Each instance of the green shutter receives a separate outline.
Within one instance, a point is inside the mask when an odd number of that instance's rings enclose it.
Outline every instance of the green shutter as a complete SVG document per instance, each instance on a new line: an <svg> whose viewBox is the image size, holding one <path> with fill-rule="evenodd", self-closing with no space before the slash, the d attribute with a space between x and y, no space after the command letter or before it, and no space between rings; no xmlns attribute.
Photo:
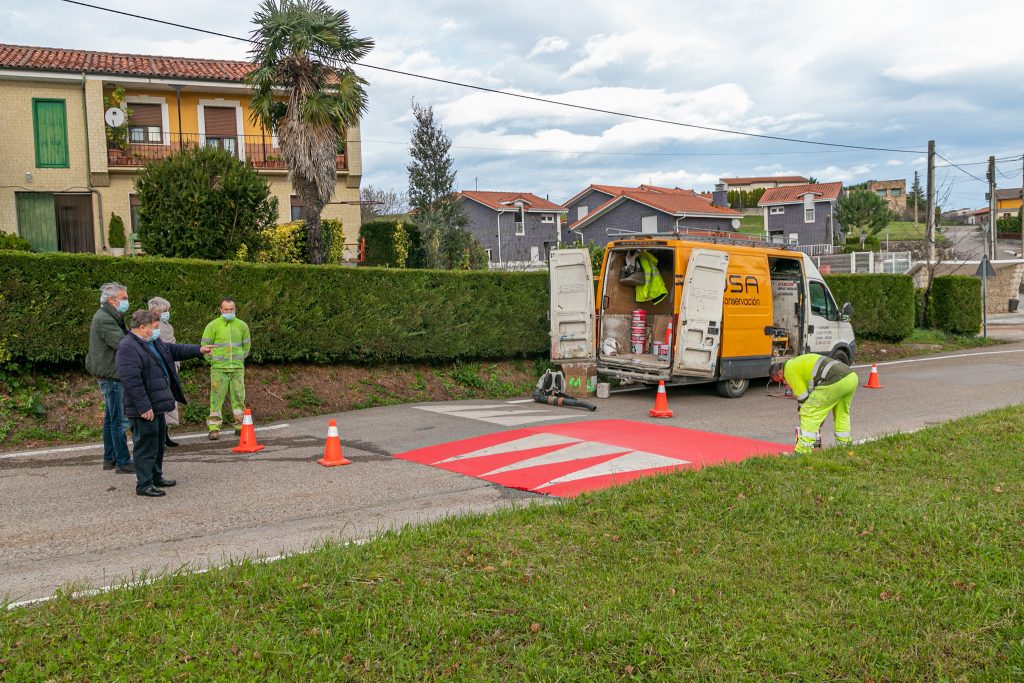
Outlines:
<svg viewBox="0 0 1024 683"><path fill-rule="evenodd" d="M35 142L36 166L40 168L68 168L69 162L66 115L66 105L64 100L40 99L33 99L33 115Z"/></svg>
<svg viewBox="0 0 1024 683"><path fill-rule="evenodd" d="M33 250L38 252L57 251L59 247L54 199L53 194L45 193L17 192L16 197L16 209L19 234L31 244Z"/></svg>

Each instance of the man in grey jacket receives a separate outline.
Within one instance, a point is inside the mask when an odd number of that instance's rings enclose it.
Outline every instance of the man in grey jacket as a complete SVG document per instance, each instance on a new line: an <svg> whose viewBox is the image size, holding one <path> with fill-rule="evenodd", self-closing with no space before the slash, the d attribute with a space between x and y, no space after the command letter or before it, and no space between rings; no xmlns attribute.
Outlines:
<svg viewBox="0 0 1024 683"><path fill-rule="evenodd" d="M103 440L104 445L103 470L113 469L119 473L134 473L132 458L128 449L126 431L129 425L124 413L124 392L115 370L115 352L127 333L123 317L129 306L126 287L118 282L109 282L100 288L100 306L93 316L90 326L88 353L86 357L86 368L97 380L104 399Z"/></svg>

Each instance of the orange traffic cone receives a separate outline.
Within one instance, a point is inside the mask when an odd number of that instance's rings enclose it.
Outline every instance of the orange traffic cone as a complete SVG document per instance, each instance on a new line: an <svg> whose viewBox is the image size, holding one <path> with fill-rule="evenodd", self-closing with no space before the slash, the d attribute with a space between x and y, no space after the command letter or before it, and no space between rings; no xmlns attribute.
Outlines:
<svg viewBox="0 0 1024 683"><path fill-rule="evenodd" d="M263 450L265 446L258 443L256 438L253 421L250 409L245 409L243 419L242 429L238 446L232 448L232 452L245 453L254 453Z"/></svg>
<svg viewBox="0 0 1024 683"><path fill-rule="evenodd" d="M351 464L343 455L339 434L335 419L330 419L328 427L328 431L324 454L317 462L326 467Z"/></svg>
<svg viewBox="0 0 1024 683"><path fill-rule="evenodd" d="M673 416L673 412L669 409L668 404L664 381L660 381L656 396L655 405L649 412L651 417L664 418L669 418Z"/></svg>
<svg viewBox="0 0 1024 683"><path fill-rule="evenodd" d="M873 362L869 376L868 383L864 387L866 388L879 389L883 388L879 381L878 373L877 368L877 364Z"/></svg>

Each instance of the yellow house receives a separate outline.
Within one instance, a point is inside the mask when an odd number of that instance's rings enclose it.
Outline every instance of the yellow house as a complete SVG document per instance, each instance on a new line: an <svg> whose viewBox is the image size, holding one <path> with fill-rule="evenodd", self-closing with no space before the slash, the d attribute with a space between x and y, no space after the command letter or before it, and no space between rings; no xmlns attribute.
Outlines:
<svg viewBox="0 0 1024 683"><path fill-rule="evenodd" d="M249 112L250 90L242 81L251 66L247 62L123 54L7 45L0 44L0 150L0 230L20 234L38 251L107 252L107 226L112 213L120 215L128 231L135 231L139 212L133 190L138 171L150 161L166 157L186 145L217 146L227 150L260 172L278 200L280 223L301 217L302 202L294 196L275 136L251 122ZM353 242L360 226L359 197L361 151L359 126L349 127L336 159L337 189L331 203L323 210L322 217L342 219L347 239ZM103 100L124 89L124 109L112 112Z"/></svg>
<svg viewBox="0 0 1024 683"><path fill-rule="evenodd" d="M996 213L998 219L1008 215L1018 215L1022 205L1021 192L1021 188L1010 188L1006 189L996 189Z"/></svg>

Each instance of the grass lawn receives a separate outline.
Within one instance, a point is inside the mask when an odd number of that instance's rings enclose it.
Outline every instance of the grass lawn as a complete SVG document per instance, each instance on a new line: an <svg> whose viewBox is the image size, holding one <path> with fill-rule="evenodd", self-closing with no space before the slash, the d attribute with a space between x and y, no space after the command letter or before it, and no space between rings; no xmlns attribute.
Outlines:
<svg viewBox="0 0 1024 683"><path fill-rule="evenodd" d="M946 352L989 346L1001 345L1006 342L997 339L978 336L967 336L955 335L939 330L916 328L909 337L897 343L863 339L857 340L857 363L869 363Z"/></svg>
<svg viewBox="0 0 1024 683"><path fill-rule="evenodd" d="M621 680L1021 680L1024 675L1024 471L1024 408L1015 407L868 444L804 457L770 458L651 479L559 504L454 519L386 535L362 546L330 546L268 565L247 563L199 575L181 575L88 598L62 597L43 605L0 613L0 676L12 680L355 680L566 681Z"/></svg>
<svg viewBox="0 0 1024 683"><path fill-rule="evenodd" d="M763 215L744 215L741 219L740 232L745 234L764 235L764 222Z"/></svg>

